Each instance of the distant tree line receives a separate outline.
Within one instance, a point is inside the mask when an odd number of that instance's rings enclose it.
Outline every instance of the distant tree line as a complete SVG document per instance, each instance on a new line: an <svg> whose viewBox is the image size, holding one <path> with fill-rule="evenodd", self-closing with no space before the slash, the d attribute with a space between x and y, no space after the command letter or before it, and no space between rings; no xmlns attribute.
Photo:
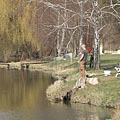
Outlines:
<svg viewBox="0 0 120 120"><path fill-rule="evenodd" d="M72 52L75 56L79 54L80 50L81 44L86 44L88 49L94 48L95 53L94 60L95 61L94 68L99 70L99 65L100 61L99 60L100 46L104 44L104 49L109 48L111 44L114 45L113 49L119 48L120 36L119 37L120 27L120 0L1 0L0 11L0 23L1 21L0 28L0 47L1 61L10 61L10 56L14 55L18 59L24 52L26 58L37 58L37 57L41 58L51 56L51 57L55 56L59 56L63 53Z"/></svg>
<svg viewBox="0 0 120 120"><path fill-rule="evenodd" d="M120 1L118 0L65 0L33 0L31 1L29 0L30 4L31 3L37 2L39 4L39 8L40 18L38 23L40 23L38 27L42 34L44 33L44 36L42 36L43 41L42 44L47 43L45 45L47 49L45 49L46 51L42 50L40 51L44 51L43 56L53 55L60 56L62 52L63 53L71 52L75 55L74 56L78 55L81 49L81 44L86 44L88 49L93 49L94 47L94 69L99 69L100 65L100 56L99 58L100 51L100 47L104 45L105 49L105 45L109 46L108 43L115 44L117 48L119 47L118 43L119 39L120 23ZM114 46L113 49L115 49ZM111 33L113 34L108 34Z"/></svg>

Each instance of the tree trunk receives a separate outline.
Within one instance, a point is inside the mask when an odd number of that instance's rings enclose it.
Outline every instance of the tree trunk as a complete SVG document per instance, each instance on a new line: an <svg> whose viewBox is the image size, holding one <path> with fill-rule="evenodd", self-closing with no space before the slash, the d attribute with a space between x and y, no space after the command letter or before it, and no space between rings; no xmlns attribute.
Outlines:
<svg viewBox="0 0 120 120"><path fill-rule="evenodd" d="M61 42L58 53L58 56L60 56L62 49L64 41L65 35L65 28L62 28L62 37ZM64 24L64 26L65 26L65 25Z"/></svg>
<svg viewBox="0 0 120 120"><path fill-rule="evenodd" d="M80 22L80 34L79 47L79 54L81 50L81 46L83 43L83 26L82 28L83 22L83 1L81 1L80 6L80 11L81 15Z"/></svg>
<svg viewBox="0 0 120 120"><path fill-rule="evenodd" d="M66 23L64 23L62 30L62 37L61 42L58 53L58 56L60 56L64 42L65 35ZM64 22L66 19L67 15L66 6L66 2L68 1L65 0L65 5L64 18Z"/></svg>
<svg viewBox="0 0 120 120"><path fill-rule="evenodd" d="M57 35L57 56L60 56L60 30L58 30ZM58 11L58 27L60 24L60 11Z"/></svg>
<svg viewBox="0 0 120 120"><path fill-rule="evenodd" d="M98 0L94 0L93 3L93 8L94 12L93 16L94 22L94 66L93 64L94 70L98 70L100 67L100 59L99 46L99 40L98 27L99 23L98 18Z"/></svg>

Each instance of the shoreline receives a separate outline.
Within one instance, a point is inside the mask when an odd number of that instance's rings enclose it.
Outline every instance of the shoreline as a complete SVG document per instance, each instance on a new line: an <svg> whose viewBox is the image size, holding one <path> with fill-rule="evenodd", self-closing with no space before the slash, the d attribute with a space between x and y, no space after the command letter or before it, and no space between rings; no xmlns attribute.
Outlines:
<svg viewBox="0 0 120 120"><path fill-rule="evenodd" d="M77 103L88 104L96 106L102 106L112 108L116 108L120 107L120 96L119 89L120 87L119 82L119 77L117 78L116 79L113 75L105 77L103 73L105 71L103 70L96 71L90 70L88 70L88 74L92 74L93 78L96 77L99 79L99 84L94 86L87 83L86 82L85 88L81 90L74 90L70 97L70 103ZM51 73L54 78L58 80L53 84L49 86L46 92L46 95L49 101L52 102L63 102L64 95L65 97L67 93L67 92L71 90L75 84L78 78L79 80L80 76L80 73L77 62L77 58L76 57L73 61L69 60L56 61L52 61L41 64L31 64L29 68L29 70L36 70L40 71L47 72ZM11 62L11 66L13 65L12 69L20 69L20 62L14 63L15 62ZM0 67L1 69L1 64ZM114 71L113 69L112 71Z"/></svg>

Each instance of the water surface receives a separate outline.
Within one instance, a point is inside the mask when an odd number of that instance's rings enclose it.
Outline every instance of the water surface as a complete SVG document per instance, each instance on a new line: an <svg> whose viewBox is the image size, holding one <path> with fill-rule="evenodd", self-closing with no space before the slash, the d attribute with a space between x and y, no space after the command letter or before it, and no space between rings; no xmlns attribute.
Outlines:
<svg viewBox="0 0 120 120"><path fill-rule="evenodd" d="M104 108L85 105L76 104L68 105L60 103L53 104L49 103L46 97L45 92L48 86L53 83L52 76L49 74L37 71L26 71L10 70L0 69L0 120L105 120L106 118L110 118L110 113L112 112L108 109Z"/></svg>

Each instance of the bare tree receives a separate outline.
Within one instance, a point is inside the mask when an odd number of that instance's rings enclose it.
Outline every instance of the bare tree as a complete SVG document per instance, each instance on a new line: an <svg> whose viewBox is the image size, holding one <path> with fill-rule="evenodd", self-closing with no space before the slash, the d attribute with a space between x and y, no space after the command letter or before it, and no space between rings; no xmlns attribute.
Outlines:
<svg viewBox="0 0 120 120"><path fill-rule="evenodd" d="M60 30L58 28L57 35L57 56L61 55L60 54ZM58 27L60 24L60 10L58 10Z"/></svg>
<svg viewBox="0 0 120 120"><path fill-rule="evenodd" d="M38 1L43 4L49 8L54 9L52 10L56 11L58 18L57 25L48 25L45 27L53 28L48 35L49 36L55 32L57 32L56 37L57 35L57 47L58 55L59 57L63 46L66 46L67 49L70 44L71 43L75 43L74 38L78 30L79 32L79 38L77 46L75 45L79 50L80 53L80 47L83 42L85 38L84 36L88 36L86 37L87 41L89 38L89 34L94 36L94 69L99 69L100 67L100 49L99 51L100 44L99 46L100 42L99 35L102 33L104 28L106 28L108 23L106 21L106 23L104 22L107 16L108 19L108 16L114 16L119 23L120 19L120 13L119 13L117 8L120 8L120 1L118 0L110 0L106 2L108 4L106 4L101 7L99 2L105 2L105 0L99 1L98 3L98 0L90 0L92 1L86 0L68 0L70 1L64 0L60 1L46 0L37 0ZM64 35L68 32L71 33L69 39L70 40L66 40L66 36ZM94 33L94 34L88 31L89 30L85 31L85 27L87 27L89 29L93 29ZM78 19L76 20L76 24L73 24L73 18L74 18ZM33 0L31 1L37 1L35 0ZM77 20L78 21L80 22L77 23ZM63 3L65 4L60 4ZM59 12L62 11L61 13ZM91 6L92 4L92 8Z"/></svg>
<svg viewBox="0 0 120 120"><path fill-rule="evenodd" d="M99 51L99 37L98 28L99 24L98 15L98 0L94 0L93 3L93 14L94 28L94 66L93 64L94 69L99 69L100 68L100 64Z"/></svg>
<svg viewBox="0 0 120 120"><path fill-rule="evenodd" d="M59 47L58 56L60 56L61 52L64 42L65 36L66 24L67 23L63 23L62 32L62 34L61 43ZM64 11L64 15L63 19L65 19L62 21L66 21L67 14L66 7L67 0L65 0L64 3L64 7L65 7Z"/></svg>

